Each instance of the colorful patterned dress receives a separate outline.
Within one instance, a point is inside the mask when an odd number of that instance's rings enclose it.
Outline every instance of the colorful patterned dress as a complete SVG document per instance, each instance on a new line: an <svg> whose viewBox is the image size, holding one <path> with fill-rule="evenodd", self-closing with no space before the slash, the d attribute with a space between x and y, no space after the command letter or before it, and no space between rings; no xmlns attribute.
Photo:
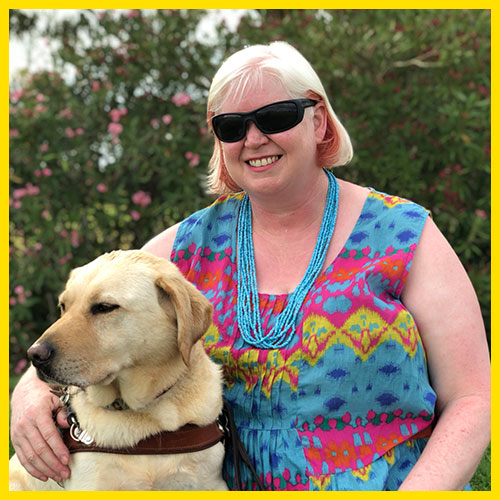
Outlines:
<svg viewBox="0 0 500 500"><path fill-rule="evenodd" d="M184 275L201 290L214 306L213 322L204 338L205 347L211 358L222 365L225 378L225 396L232 405L241 439L268 490L396 490L420 456L432 426L436 396L429 382L425 354L415 321L399 300L428 212L410 201L371 190L360 216L345 246L328 268L319 276L301 308L294 338L285 349L260 349L246 343L241 337L236 316L237 286L236 240L237 217L242 194L221 197L211 206L192 215L180 225L171 256ZM259 294L263 329L270 329L276 316L286 304L287 296ZM224 474L230 489L234 488L231 456L225 461ZM243 466L244 489L257 489L250 473Z"/></svg>

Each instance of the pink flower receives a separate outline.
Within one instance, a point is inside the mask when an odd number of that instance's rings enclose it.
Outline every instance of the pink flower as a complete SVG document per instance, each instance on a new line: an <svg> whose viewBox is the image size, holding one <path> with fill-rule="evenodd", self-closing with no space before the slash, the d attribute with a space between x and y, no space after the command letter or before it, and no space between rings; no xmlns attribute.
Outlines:
<svg viewBox="0 0 500 500"><path fill-rule="evenodd" d="M121 114L119 110L117 109L112 109L109 113L109 115L112 121L116 123L117 122L118 122L121 117Z"/></svg>
<svg viewBox="0 0 500 500"><path fill-rule="evenodd" d="M108 126L108 132L115 138L113 139L117 139L119 134L123 131L123 127L121 124L117 123L110 123Z"/></svg>
<svg viewBox="0 0 500 500"><path fill-rule="evenodd" d="M13 191L13 198L17 200L27 195L28 193L26 188L20 188Z"/></svg>
<svg viewBox="0 0 500 500"><path fill-rule="evenodd" d="M38 242L34 244L33 249L38 252L39 251L42 249L42 244ZM28 295L27 293L26 295Z"/></svg>
<svg viewBox="0 0 500 500"><path fill-rule="evenodd" d="M70 239L71 237L71 245L75 248L76 248L80 245L79 240L79 236L77 231L72 229Z"/></svg>
<svg viewBox="0 0 500 500"><path fill-rule="evenodd" d="M17 302L17 301L15 297L10 297L9 301L9 305L12 306L14 306Z"/></svg>
<svg viewBox="0 0 500 500"><path fill-rule="evenodd" d="M24 287L21 285L17 285L14 289L14 293L16 293L16 295L20 295L24 293Z"/></svg>
<svg viewBox="0 0 500 500"><path fill-rule="evenodd" d="M140 16L140 13L138 9L132 9L128 11L126 15L127 18L135 18Z"/></svg>
<svg viewBox="0 0 500 500"><path fill-rule="evenodd" d="M165 125L169 125L170 124L172 120L172 116L169 114L165 114L162 118L162 120Z"/></svg>
<svg viewBox="0 0 500 500"><path fill-rule="evenodd" d="M69 233L65 230L62 230L60 233L60 235L64 238L66 238L68 234Z"/></svg>
<svg viewBox="0 0 500 500"><path fill-rule="evenodd" d="M151 202L151 198L150 194L141 190L137 192L132 195L132 202L136 204L144 207L148 206Z"/></svg>
<svg viewBox="0 0 500 500"><path fill-rule="evenodd" d="M131 218L136 221L140 219L141 217L140 213L138 211L134 210L133 209L130 213Z"/></svg>
<svg viewBox="0 0 500 500"><path fill-rule="evenodd" d="M59 260L59 264L63 265L64 264L73 257L71 253L69 253L65 255L60 259Z"/></svg>
<svg viewBox="0 0 500 500"><path fill-rule="evenodd" d="M14 369L14 373L17 375L21 374L24 370L26 367L28 363L26 359L21 359L17 364L15 368Z"/></svg>
<svg viewBox="0 0 500 500"><path fill-rule="evenodd" d="M31 183L27 183L26 186L27 194L32 195L38 195L40 192L40 188L37 186L32 185Z"/></svg>
<svg viewBox="0 0 500 500"><path fill-rule="evenodd" d="M172 102L178 106L178 107L189 104L190 100L191 102L191 98L188 94L180 92L182 93L180 93L175 94L172 98Z"/></svg>
<svg viewBox="0 0 500 500"><path fill-rule="evenodd" d="M80 127L75 130L76 135L82 135L84 132L83 128Z"/></svg>
<svg viewBox="0 0 500 500"><path fill-rule="evenodd" d="M72 114L71 110L69 108L65 108L60 112L60 116L64 118L71 119L73 115Z"/></svg>
<svg viewBox="0 0 500 500"><path fill-rule="evenodd" d="M99 183L96 187L97 191L101 193L106 193L108 190L107 186L105 184L101 183Z"/></svg>
<svg viewBox="0 0 500 500"><path fill-rule="evenodd" d="M151 126L156 129L157 128L159 127L159 120L157 119L152 119L150 122Z"/></svg>
<svg viewBox="0 0 500 500"><path fill-rule="evenodd" d="M49 219L50 215L50 212L46 209L44 210L43 210L41 214L42 218L46 220Z"/></svg>
<svg viewBox="0 0 500 500"><path fill-rule="evenodd" d="M35 99L37 100L35 101L41 102L45 100L45 96L43 94L39 93L40 94L37 94Z"/></svg>
<svg viewBox="0 0 500 500"><path fill-rule="evenodd" d="M206 127L202 127L200 130L200 134L202 135L206 135L208 130L207 129Z"/></svg>
<svg viewBox="0 0 500 500"><path fill-rule="evenodd" d="M47 177L51 176L52 174L52 170L50 168L46 167L42 169L42 174Z"/></svg>
<svg viewBox="0 0 500 500"><path fill-rule="evenodd" d="M487 214L484 210L480 209L476 209L475 211L475 215L485 220L489 219Z"/></svg>
<svg viewBox="0 0 500 500"><path fill-rule="evenodd" d="M72 128L68 127L65 129L65 133L68 138L73 138L75 135L75 133Z"/></svg>
<svg viewBox="0 0 500 500"><path fill-rule="evenodd" d="M92 84L92 90L94 91L98 91L100 88L100 83L97 81L93 81Z"/></svg>
<svg viewBox="0 0 500 500"><path fill-rule="evenodd" d="M112 109L109 113L109 115L112 121L116 123L120 120L121 117L126 115L127 113L127 109L125 108L122 108L118 109Z"/></svg>
<svg viewBox="0 0 500 500"><path fill-rule="evenodd" d="M16 129L10 129L9 132L9 138L19 137L19 131Z"/></svg>
<svg viewBox="0 0 500 500"><path fill-rule="evenodd" d="M198 165L199 163L199 159L200 155L198 154L190 153L186 153L186 158L190 160L189 162L189 166L194 167ZM190 155L188 158L188 154Z"/></svg>
<svg viewBox="0 0 500 500"><path fill-rule="evenodd" d="M44 143L40 145L40 149L43 153L44 152L48 151L49 147L47 143Z"/></svg>
<svg viewBox="0 0 500 500"><path fill-rule="evenodd" d="M18 102L19 100L23 95L23 90L20 90L10 93L10 97L13 102Z"/></svg>

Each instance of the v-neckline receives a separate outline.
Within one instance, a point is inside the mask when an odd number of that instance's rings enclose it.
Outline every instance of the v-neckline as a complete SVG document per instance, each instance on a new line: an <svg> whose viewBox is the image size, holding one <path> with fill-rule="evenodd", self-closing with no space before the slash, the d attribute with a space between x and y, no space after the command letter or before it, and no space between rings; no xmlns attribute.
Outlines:
<svg viewBox="0 0 500 500"><path fill-rule="evenodd" d="M327 274L331 272L340 255L344 252L345 248L352 236L356 232L359 225L361 223L362 217L366 211L369 201L373 196L376 191L372 188L368 187L369 192L365 199L361 210L351 231L339 251L328 265L318 276L313 286ZM282 294L258 292L258 297L264 299L274 297L283 300L292 294ZM237 225L235 224L233 229L232 242L232 253L237 257ZM234 264L237 273L238 265L237 259L236 257Z"/></svg>

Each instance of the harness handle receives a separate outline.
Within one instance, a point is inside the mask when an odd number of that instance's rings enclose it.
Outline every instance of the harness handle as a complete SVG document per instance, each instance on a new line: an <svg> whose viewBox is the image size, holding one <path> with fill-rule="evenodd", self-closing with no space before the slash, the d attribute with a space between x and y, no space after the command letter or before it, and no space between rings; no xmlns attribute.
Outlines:
<svg viewBox="0 0 500 500"><path fill-rule="evenodd" d="M242 485L240 471L240 460L248 467L261 491L265 491L265 487L257 473L247 452L242 442L241 442L237 428L235 424L233 411L231 406L228 401L224 399L223 408L219 421L226 436L225 444L227 453L227 451L230 445L232 449L234 465L234 479L236 486L236 491L242 491Z"/></svg>

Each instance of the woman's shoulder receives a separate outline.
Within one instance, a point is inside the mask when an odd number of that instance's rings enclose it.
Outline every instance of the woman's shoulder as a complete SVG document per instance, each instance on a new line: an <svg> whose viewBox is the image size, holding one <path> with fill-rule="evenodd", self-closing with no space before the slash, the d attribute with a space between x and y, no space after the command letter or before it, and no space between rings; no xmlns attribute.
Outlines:
<svg viewBox="0 0 500 500"><path fill-rule="evenodd" d="M210 232L216 226L221 228L221 225L235 223L237 215L237 209L245 193L226 194L218 198L210 205L195 212L180 222L166 229L157 235L144 245L142 249L160 257L170 259L175 245L180 239L185 240L188 235L190 240L203 241L203 234Z"/></svg>
<svg viewBox="0 0 500 500"><path fill-rule="evenodd" d="M397 217L403 213L405 217L426 218L430 211L414 201L401 195L389 194L372 187L366 187L346 181L339 181L340 187L346 201L346 205L352 210L353 206L355 212L363 219L367 221L376 217Z"/></svg>
<svg viewBox="0 0 500 500"><path fill-rule="evenodd" d="M146 251L158 257L164 258L170 260L172 250L177 233L179 227L181 223L178 223L166 229L154 237L143 246L142 250Z"/></svg>

